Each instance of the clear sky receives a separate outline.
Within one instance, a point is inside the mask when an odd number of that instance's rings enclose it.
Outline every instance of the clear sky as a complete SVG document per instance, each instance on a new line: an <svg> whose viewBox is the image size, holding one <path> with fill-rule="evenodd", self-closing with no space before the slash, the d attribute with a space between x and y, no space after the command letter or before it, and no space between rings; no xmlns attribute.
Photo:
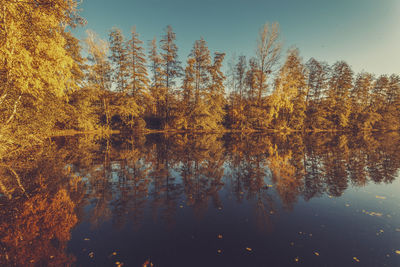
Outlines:
<svg viewBox="0 0 400 267"><path fill-rule="evenodd" d="M115 26L121 28L127 37L131 27L135 24L143 42L150 40L155 36L159 39L167 25L171 25L176 33L181 62L185 62L194 41L203 36L212 52L218 51L227 53L227 60L232 54L252 56L255 50L258 31L265 22L279 22L281 30L281 36L285 46L285 51L292 46L298 47L305 62L311 57L333 64L336 60L346 60L356 72L363 70L378 74L400 73L400 0L209 0L83 0L80 13L88 22L86 26L74 31L79 38L83 38L86 29L91 29L98 33L100 37L106 38L110 29Z"/></svg>

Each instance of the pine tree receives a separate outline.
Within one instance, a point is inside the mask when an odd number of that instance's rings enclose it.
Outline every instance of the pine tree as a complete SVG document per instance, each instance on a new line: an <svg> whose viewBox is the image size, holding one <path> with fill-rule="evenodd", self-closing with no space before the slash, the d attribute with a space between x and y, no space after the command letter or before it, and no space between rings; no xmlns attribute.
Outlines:
<svg viewBox="0 0 400 267"><path fill-rule="evenodd" d="M242 55L243 56L239 56L238 61L234 63L232 72L233 72L232 76L234 81L235 86L235 90L230 94L229 119L230 126L236 129L240 129L244 128L246 123L246 119L244 111L245 107L245 102L247 83L247 64L246 57Z"/></svg>
<svg viewBox="0 0 400 267"><path fill-rule="evenodd" d="M163 93L162 97L164 100L163 106L164 116L164 122L166 127L168 127L171 106L170 105L170 98L176 82L176 78L180 77L182 69L180 63L178 60L178 48L176 44L175 45L176 35L171 26L167 26L165 34L160 41L160 45L162 52L161 54L162 60L161 68L162 72L162 86L163 88L162 93Z"/></svg>
<svg viewBox="0 0 400 267"><path fill-rule="evenodd" d="M165 91L163 87L163 80L162 61L162 57L158 54L157 50L157 46L156 37L149 43L149 54L148 56L150 61L151 79L150 91L153 99L154 99L155 103L154 107L152 109L153 114L160 118L163 116L162 113L163 104L165 100Z"/></svg>
<svg viewBox="0 0 400 267"><path fill-rule="evenodd" d="M210 52L204 39L202 38L199 40L195 41L193 48L189 56L194 59L194 89L195 105L201 102L201 96L203 92L207 89L210 79L209 74L209 68L211 64Z"/></svg>
<svg viewBox="0 0 400 267"><path fill-rule="evenodd" d="M351 91L350 95L351 107L351 126L355 129L371 129L376 121L380 119L380 116L373 109L371 105L371 93L374 86L374 78L372 74L363 72L358 74L355 80L354 86Z"/></svg>
<svg viewBox="0 0 400 267"><path fill-rule="evenodd" d="M330 72L328 64L324 62L320 62L313 58L312 58L307 62L306 67L308 72L307 81L307 86L308 88L306 96L306 115L307 113L306 123L305 127L312 129L323 129L327 127L328 123L326 119L327 117L326 113L325 102L328 87L329 75Z"/></svg>
<svg viewBox="0 0 400 267"><path fill-rule="evenodd" d="M226 78L221 70L225 54L226 53L215 52L214 57L213 64L209 68L211 78L211 82L206 97L206 101L208 108L210 116L210 122L209 127L213 129L221 129L222 125L225 115L225 109L224 111L225 101L224 95L225 93L224 82Z"/></svg>
<svg viewBox="0 0 400 267"><path fill-rule="evenodd" d="M400 87L400 79L398 75L393 75L389 77L388 75L381 75L377 80L374 87L372 91L372 102L373 110L383 118L374 125L378 129L388 129L392 130L400 128L399 113L400 101L399 103Z"/></svg>
<svg viewBox="0 0 400 267"><path fill-rule="evenodd" d="M147 74L146 60L144 52L144 48L142 46L143 42L139 39L139 35L136 31L136 27L133 27L131 31L131 38L128 42L128 56L130 64L129 68L130 76L130 83L129 87L133 96L136 97L144 93L147 89L149 85L148 72Z"/></svg>
<svg viewBox="0 0 400 267"><path fill-rule="evenodd" d="M396 130L400 129L400 76L395 74L394 74L389 77L389 84L385 99L387 110L386 108L385 119L387 126L386 128L389 129Z"/></svg>
<svg viewBox="0 0 400 267"><path fill-rule="evenodd" d="M338 61L333 65L331 74L329 82L329 88L327 94L327 100L326 104L328 109L328 115L329 119L332 124L331 127L334 129L342 129L348 126L349 122L349 116L351 111L350 102L350 91L353 86L353 72L350 67L346 62L342 61Z"/></svg>
<svg viewBox="0 0 400 267"><path fill-rule="evenodd" d="M129 73L129 64L128 53L125 42L125 39L120 29L114 27L110 32L109 36L110 50L111 52L110 59L113 64L114 71L113 72L113 80L115 84L117 91L127 93L128 87L129 81L128 83Z"/></svg>
<svg viewBox="0 0 400 267"><path fill-rule="evenodd" d="M185 71L185 75L183 93L183 99L188 106L184 107L189 122L188 127L192 129L201 129L208 128L208 122L209 112L205 100L206 95L209 88L211 79L209 71L211 63L210 54L205 40L202 38L196 41L195 42L188 58L188 65Z"/></svg>
<svg viewBox="0 0 400 267"><path fill-rule="evenodd" d="M246 83L246 78L247 66L246 57L242 55L241 57L240 55L237 63L235 66L235 78L237 82L237 92L239 96L240 101L243 99L245 91Z"/></svg>
<svg viewBox="0 0 400 267"><path fill-rule="evenodd" d="M178 129L192 129L194 124L193 117L193 113L195 105L194 100L194 91L195 71L195 58L189 57L187 61L181 94L182 94L182 102L178 117L175 124Z"/></svg>

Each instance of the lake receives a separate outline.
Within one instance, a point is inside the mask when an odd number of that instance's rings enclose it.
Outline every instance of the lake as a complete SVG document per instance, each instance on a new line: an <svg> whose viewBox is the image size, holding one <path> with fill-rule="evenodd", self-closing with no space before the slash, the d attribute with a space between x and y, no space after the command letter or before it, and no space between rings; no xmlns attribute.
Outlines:
<svg viewBox="0 0 400 267"><path fill-rule="evenodd" d="M259 266L400 266L400 135L396 132L382 134L366 132L355 135L326 133L309 134L155 134L132 136L114 135L107 139L88 135L54 138L41 147L34 148L0 166L0 266Z"/></svg>

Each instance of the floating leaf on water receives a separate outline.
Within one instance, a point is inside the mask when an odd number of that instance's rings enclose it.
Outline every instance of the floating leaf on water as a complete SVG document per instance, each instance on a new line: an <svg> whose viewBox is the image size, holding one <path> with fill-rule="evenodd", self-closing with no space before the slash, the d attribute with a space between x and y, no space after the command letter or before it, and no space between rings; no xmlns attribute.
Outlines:
<svg viewBox="0 0 400 267"><path fill-rule="evenodd" d="M246 250L250 252L252 251L252 248L248 247L246 247Z"/></svg>
<svg viewBox="0 0 400 267"><path fill-rule="evenodd" d="M371 216L382 217L383 214L378 212L370 212L363 210L362 212L366 214Z"/></svg>
<svg viewBox="0 0 400 267"><path fill-rule="evenodd" d="M360 262L360 261L357 257L353 257L353 258L356 262Z"/></svg>
<svg viewBox="0 0 400 267"><path fill-rule="evenodd" d="M387 198L383 196L379 196L377 195L375 196L378 200L379 199L385 200Z"/></svg>
<svg viewBox="0 0 400 267"><path fill-rule="evenodd" d="M152 262L150 260L146 260L143 264L142 267L150 267L154 266Z"/></svg>

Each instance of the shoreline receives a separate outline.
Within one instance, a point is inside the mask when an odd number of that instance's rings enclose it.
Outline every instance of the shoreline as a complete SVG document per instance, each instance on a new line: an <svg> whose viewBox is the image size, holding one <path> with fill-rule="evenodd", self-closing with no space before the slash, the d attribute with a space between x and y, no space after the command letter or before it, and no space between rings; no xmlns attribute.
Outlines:
<svg viewBox="0 0 400 267"><path fill-rule="evenodd" d="M67 136L80 135L88 135L93 134L108 135L128 133L131 134L142 134L146 135L151 134L164 134L168 133L177 134L216 134L235 133L239 134L244 133L284 133L288 134L289 133L356 133L354 131L333 129L329 130L295 130L287 129L283 130L275 129L264 129L260 130L250 129L245 129L241 130L237 129L211 130L187 130L167 129L161 130L145 129L141 131L131 132L126 132L118 130L105 130L101 129L97 130L82 131L70 129L65 130L59 130L55 131L48 136L51 137ZM389 132L395 132L399 130L385 129L381 130L374 129L370 130L361 130L355 131L357 132L375 132L373 133L380 132L384 133Z"/></svg>

